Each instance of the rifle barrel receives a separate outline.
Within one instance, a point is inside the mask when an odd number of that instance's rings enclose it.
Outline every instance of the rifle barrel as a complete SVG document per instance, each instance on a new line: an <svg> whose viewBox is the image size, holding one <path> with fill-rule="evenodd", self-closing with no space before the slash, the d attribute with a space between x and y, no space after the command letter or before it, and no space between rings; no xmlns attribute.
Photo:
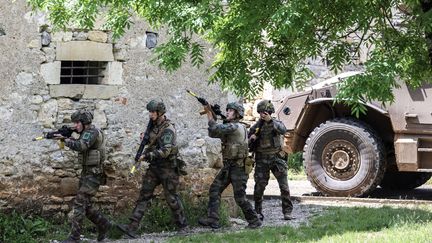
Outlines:
<svg viewBox="0 0 432 243"><path fill-rule="evenodd" d="M187 89L186 90L188 93L196 98L198 98L198 96L194 93L191 91Z"/></svg>

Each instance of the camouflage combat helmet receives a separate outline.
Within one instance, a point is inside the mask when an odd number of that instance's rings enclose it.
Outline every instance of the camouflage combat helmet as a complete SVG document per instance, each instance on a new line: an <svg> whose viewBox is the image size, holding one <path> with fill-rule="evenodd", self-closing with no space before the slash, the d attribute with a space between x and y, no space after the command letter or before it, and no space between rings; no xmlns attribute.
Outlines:
<svg viewBox="0 0 432 243"><path fill-rule="evenodd" d="M71 118L72 122L76 122L80 121L83 125L87 125L91 123L92 123L93 118L93 114L90 112L86 110L77 110L79 111L75 111L71 116Z"/></svg>
<svg viewBox="0 0 432 243"><path fill-rule="evenodd" d="M258 113L262 112L266 112L270 114L274 113L275 111L273 104L268 100L261 100L257 105L257 111Z"/></svg>
<svg viewBox="0 0 432 243"><path fill-rule="evenodd" d="M242 105L236 102L230 102L232 103L228 103L226 107L226 110L231 109L236 110L238 113L240 117L240 119L242 119L244 115L244 109Z"/></svg>
<svg viewBox="0 0 432 243"><path fill-rule="evenodd" d="M162 101L152 100L147 104L147 106L146 107L148 111L153 112L155 111L159 113L164 114L166 112L166 108L163 102Z"/></svg>

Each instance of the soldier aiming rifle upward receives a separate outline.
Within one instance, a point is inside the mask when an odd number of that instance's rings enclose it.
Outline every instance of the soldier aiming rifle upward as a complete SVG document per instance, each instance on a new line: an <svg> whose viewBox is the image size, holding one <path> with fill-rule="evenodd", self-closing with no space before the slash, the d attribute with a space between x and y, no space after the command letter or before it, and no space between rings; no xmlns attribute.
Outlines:
<svg viewBox="0 0 432 243"><path fill-rule="evenodd" d="M226 116L222 114L222 110L221 112L220 107L218 104L210 105L204 98L200 97L199 97L194 93L189 90L186 90L189 94L196 98L204 107L204 110L199 113L202 115L203 115L207 113L207 112L211 112L212 115L215 121L217 120L217 116L220 116L223 121L227 120L226 119Z"/></svg>

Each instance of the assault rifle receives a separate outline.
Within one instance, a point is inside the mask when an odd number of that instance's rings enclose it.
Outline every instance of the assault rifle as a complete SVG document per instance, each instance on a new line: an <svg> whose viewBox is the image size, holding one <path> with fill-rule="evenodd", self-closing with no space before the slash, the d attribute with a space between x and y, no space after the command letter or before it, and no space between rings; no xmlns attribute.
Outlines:
<svg viewBox="0 0 432 243"><path fill-rule="evenodd" d="M71 137L72 133L76 130L73 128L69 127L65 125L64 124L61 128L56 131L53 131L45 133L43 136L37 137L32 139L32 141L36 141L44 139L54 139L60 137L67 138Z"/></svg>
<svg viewBox="0 0 432 243"><path fill-rule="evenodd" d="M53 131L45 133L43 136L37 137L32 139L32 141L37 141L45 139L58 139L59 141L59 145L60 149L63 149L64 147L64 139L67 138L71 137L73 132L75 131L75 129L67 126L65 125L64 124L61 128L56 131Z"/></svg>
<svg viewBox="0 0 432 243"><path fill-rule="evenodd" d="M194 93L189 90L186 90L189 94L196 98L206 109L206 110L200 112L201 115L206 114L208 110L212 115L215 120L217 120L217 116L220 116L223 121L227 120L226 119L226 116L222 114L222 112L219 105L218 104L210 105L204 98L200 97L199 97Z"/></svg>
<svg viewBox="0 0 432 243"><path fill-rule="evenodd" d="M140 144L139 148L135 156L134 163L130 171L130 175L133 175L136 170L140 168L141 162L140 157L141 157L144 151L145 146L149 143L150 139L150 131L152 127L152 122L153 121L149 120L147 127L142 140Z"/></svg>
<svg viewBox="0 0 432 243"><path fill-rule="evenodd" d="M255 152L256 149L258 145L259 140L259 136L263 125L264 125L264 120L260 119L258 122L258 126L257 127L253 133L250 133L248 139L249 137L248 148L249 148L249 152ZM257 136L256 137L256 139L252 140L250 138L253 135Z"/></svg>

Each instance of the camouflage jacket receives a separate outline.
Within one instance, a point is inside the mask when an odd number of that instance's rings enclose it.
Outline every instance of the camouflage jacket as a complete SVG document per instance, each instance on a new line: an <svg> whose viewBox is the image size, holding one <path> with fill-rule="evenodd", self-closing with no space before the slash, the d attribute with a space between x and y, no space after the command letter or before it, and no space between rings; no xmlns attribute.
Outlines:
<svg viewBox="0 0 432 243"><path fill-rule="evenodd" d="M101 166L105 158L105 140L103 132L92 125L90 127L85 129L80 133L80 137L76 140L71 139L66 141L65 145L71 149L79 152L79 160L83 166Z"/></svg>
<svg viewBox="0 0 432 243"><path fill-rule="evenodd" d="M208 122L209 127L208 129L210 137L217 138L221 138L222 144L222 155L224 160L231 160L242 159L247 157L248 151L248 144L246 127L242 124L237 121L233 121L228 123L222 124L218 124L213 120Z"/></svg>
<svg viewBox="0 0 432 243"><path fill-rule="evenodd" d="M152 157L150 162L154 161L167 160L174 160L178 153L178 149L176 143L176 130L174 124L170 120L166 119L159 123L154 124L151 128L149 136L150 136L150 142L148 147L146 151L151 153Z"/></svg>
<svg viewBox="0 0 432 243"><path fill-rule="evenodd" d="M283 140L282 135L286 133L287 130L284 124L280 121L273 118L273 119L268 122L264 122L261 128L258 132L258 137L257 135L258 143L256 149L256 153L274 153L279 152L282 148L282 142ZM252 126L249 131L249 136L256 133L256 130L259 128L261 120Z"/></svg>

